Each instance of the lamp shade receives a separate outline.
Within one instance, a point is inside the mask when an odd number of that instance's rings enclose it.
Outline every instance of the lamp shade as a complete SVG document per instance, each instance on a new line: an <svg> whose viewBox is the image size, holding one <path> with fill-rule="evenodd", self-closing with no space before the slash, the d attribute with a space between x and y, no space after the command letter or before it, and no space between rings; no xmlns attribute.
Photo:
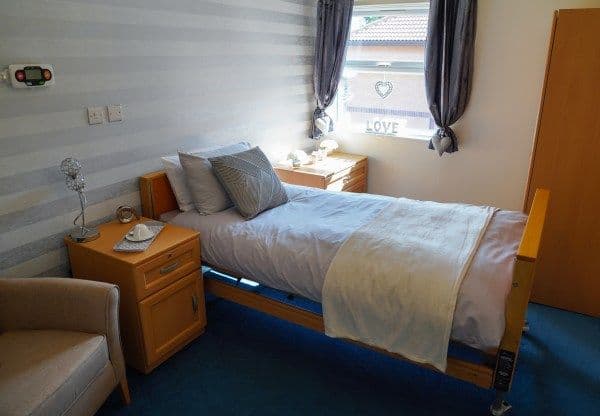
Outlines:
<svg viewBox="0 0 600 416"><path fill-rule="evenodd" d="M78 173L75 177L67 176L66 182L68 189L79 192L80 191L84 189L86 184L86 180L82 173Z"/></svg>
<svg viewBox="0 0 600 416"><path fill-rule="evenodd" d="M81 163L77 159L71 158L65 158L61 163L60 167L60 171L65 175L74 179L80 171L81 171L82 167Z"/></svg>

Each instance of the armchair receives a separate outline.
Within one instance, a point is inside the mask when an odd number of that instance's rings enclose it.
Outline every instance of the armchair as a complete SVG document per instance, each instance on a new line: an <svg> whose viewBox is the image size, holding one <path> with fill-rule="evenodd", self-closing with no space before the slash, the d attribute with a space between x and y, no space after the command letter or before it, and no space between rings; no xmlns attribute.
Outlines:
<svg viewBox="0 0 600 416"><path fill-rule="evenodd" d="M119 293L117 286L99 282L65 278L47 278L0 279L0 415L93 415L118 384L125 405L131 403L125 372L125 365L120 342L118 313Z"/></svg>

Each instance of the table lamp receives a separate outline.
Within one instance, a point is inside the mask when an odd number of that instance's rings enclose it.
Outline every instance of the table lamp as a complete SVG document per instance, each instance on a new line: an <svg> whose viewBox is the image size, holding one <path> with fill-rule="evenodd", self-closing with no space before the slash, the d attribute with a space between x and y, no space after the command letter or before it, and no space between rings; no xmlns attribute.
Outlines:
<svg viewBox="0 0 600 416"><path fill-rule="evenodd" d="M60 170L66 177L66 184L68 189L75 191L78 193L81 211L72 222L77 227L68 235L72 240L79 243L83 243L97 239L100 235L99 231L95 228L86 226L85 215L85 210L87 202L84 190L86 184L86 180L81 171L82 167L81 163L76 159L70 158L66 158L61 163ZM78 226L78 220L81 219L81 225Z"/></svg>

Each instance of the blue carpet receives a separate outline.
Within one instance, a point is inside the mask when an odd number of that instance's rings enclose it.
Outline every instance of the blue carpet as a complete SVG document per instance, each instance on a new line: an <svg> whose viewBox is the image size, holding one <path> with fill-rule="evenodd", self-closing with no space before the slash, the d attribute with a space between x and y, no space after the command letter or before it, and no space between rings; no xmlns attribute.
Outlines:
<svg viewBox="0 0 600 416"><path fill-rule="evenodd" d="M133 403L127 407L122 406L118 393L113 393L100 410L98 415L418 415L486 415L494 393L468 384L314 332L229 302L216 299L207 303L208 325L206 333L147 376L129 368L128 377ZM531 330L523 339L515 380L509 399L514 408L511 415L598 415L600 411L600 320L589 317L532 304L528 313Z"/></svg>

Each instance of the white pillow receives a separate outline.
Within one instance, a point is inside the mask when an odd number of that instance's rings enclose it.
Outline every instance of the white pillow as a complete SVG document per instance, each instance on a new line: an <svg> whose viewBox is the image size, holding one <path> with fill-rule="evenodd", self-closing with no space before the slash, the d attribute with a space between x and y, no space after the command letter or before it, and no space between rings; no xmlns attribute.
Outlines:
<svg viewBox="0 0 600 416"><path fill-rule="evenodd" d="M194 202L187 185L185 174L181 165L178 154L161 157L161 161L169 181L179 207L180 211L189 211L194 209ZM218 146L193 150L190 154L208 157L212 157L236 153L250 149L251 145L247 142L239 142L239 143L222 146Z"/></svg>

